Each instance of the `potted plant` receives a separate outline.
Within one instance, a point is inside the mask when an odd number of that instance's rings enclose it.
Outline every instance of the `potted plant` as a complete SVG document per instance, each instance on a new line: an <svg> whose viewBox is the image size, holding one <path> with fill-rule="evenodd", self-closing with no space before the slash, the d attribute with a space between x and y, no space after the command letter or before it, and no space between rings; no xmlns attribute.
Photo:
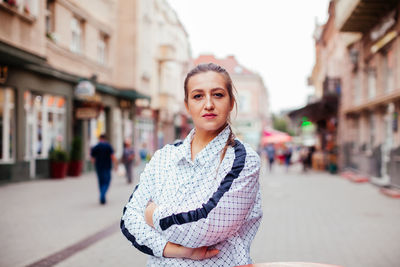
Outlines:
<svg viewBox="0 0 400 267"><path fill-rule="evenodd" d="M60 147L51 150L49 155L50 165L50 174L52 178L62 178L66 177L68 168L68 156L67 152Z"/></svg>
<svg viewBox="0 0 400 267"><path fill-rule="evenodd" d="M11 6L16 7L17 5L17 4L16 0L5 0L4 2Z"/></svg>
<svg viewBox="0 0 400 267"><path fill-rule="evenodd" d="M83 162L82 147L82 139L78 136L73 139L71 146L70 157L70 159L68 173L69 176L80 176L82 171Z"/></svg>

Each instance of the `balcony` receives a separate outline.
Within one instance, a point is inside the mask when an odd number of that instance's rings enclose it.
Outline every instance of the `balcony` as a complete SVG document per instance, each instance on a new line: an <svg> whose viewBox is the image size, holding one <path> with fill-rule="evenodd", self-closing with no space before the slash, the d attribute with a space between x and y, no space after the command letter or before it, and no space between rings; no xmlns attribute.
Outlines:
<svg viewBox="0 0 400 267"><path fill-rule="evenodd" d="M29 23L33 23L36 19L36 17L30 13L29 9L25 6L20 5L19 7L15 2L9 3L7 2L9 1L2 1L0 0L0 9L1 9L13 15L17 15L19 17L23 20Z"/></svg>
<svg viewBox="0 0 400 267"><path fill-rule="evenodd" d="M396 8L400 1L398 0L341 0L337 6L337 10L336 14L339 14L337 21L337 25L342 32L359 32L364 33L368 31L380 22L383 16L388 14L392 10Z"/></svg>

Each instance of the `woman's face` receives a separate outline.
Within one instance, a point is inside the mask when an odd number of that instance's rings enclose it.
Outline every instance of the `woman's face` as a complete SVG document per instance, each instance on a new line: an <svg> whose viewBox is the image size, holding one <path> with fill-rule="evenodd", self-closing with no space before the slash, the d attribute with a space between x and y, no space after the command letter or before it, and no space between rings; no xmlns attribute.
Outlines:
<svg viewBox="0 0 400 267"><path fill-rule="evenodd" d="M195 75L190 78L187 85L188 99L185 103L186 108L192 118L197 131L203 131L210 132L210 134L217 134L227 122L230 113L233 108L233 102L229 95L228 91L226 87L226 82L224 76L218 73L211 71L200 73Z"/></svg>

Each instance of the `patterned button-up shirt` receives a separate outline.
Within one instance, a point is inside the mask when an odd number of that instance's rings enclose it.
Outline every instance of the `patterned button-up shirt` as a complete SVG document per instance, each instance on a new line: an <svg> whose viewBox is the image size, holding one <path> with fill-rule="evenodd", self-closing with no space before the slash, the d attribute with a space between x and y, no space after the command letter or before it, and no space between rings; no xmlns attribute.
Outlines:
<svg viewBox="0 0 400 267"><path fill-rule="evenodd" d="M223 131L198 153L192 162L191 155L191 144L194 134L194 129L181 144L167 145L156 152L140 177L140 181L125 207L121 222L121 230L137 249L149 255L148 266L232 266L250 264L250 246L259 226L262 215L259 182L260 158L252 148L236 139L234 147L228 147L224 158L220 164L220 157L230 133L230 128L226 127ZM162 256L164 247L168 241L192 248L204 246L210 246L220 250L219 254L209 259L198 261L179 258L166 258ZM150 200L158 205L153 214L154 229L145 223L144 214L146 206Z"/></svg>

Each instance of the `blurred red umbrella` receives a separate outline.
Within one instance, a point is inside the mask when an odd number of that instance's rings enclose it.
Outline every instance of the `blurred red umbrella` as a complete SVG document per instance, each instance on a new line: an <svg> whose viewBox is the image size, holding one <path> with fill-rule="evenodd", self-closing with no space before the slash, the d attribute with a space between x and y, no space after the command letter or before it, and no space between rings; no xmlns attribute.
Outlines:
<svg viewBox="0 0 400 267"><path fill-rule="evenodd" d="M280 143L284 143L292 141L292 137L288 134L287 133L273 130L274 131L264 131L263 134L262 138L261 143L263 146L269 143L277 144Z"/></svg>

